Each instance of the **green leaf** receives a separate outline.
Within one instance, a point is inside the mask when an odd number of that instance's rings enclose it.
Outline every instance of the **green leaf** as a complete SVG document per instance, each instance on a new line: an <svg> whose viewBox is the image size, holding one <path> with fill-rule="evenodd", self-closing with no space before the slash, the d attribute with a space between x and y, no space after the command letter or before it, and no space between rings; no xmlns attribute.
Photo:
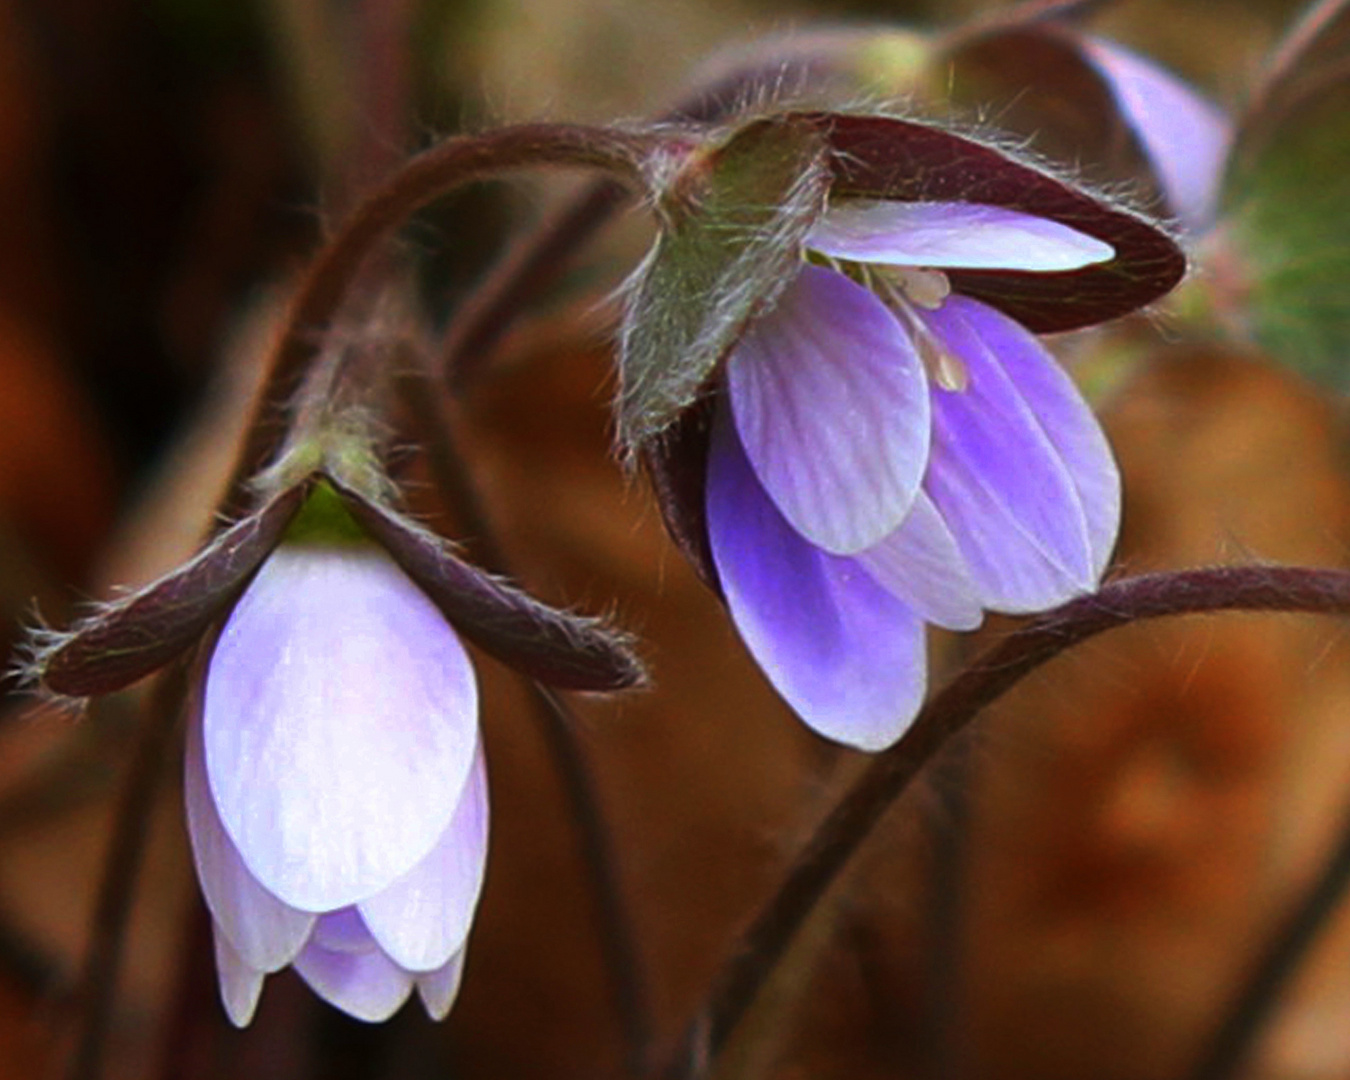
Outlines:
<svg viewBox="0 0 1350 1080"><path fill-rule="evenodd" d="M727 140L686 161L657 206L665 221L655 245L631 282L622 335L618 423L620 444L632 452L663 432L693 402L752 317L773 303L800 260L803 239L821 212L829 175L824 163L824 143L815 124L789 117L753 120L735 131Z"/></svg>
<svg viewBox="0 0 1350 1080"><path fill-rule="evenodd" d="M1340 389L1350 388L1350 233L1350 6L1340 0L1316 6L1277 54L1270 78L1258 93L1237 137L1221 198L1238 271L1246 292L1247 318L1259 343L1281 360Z"/></svg>

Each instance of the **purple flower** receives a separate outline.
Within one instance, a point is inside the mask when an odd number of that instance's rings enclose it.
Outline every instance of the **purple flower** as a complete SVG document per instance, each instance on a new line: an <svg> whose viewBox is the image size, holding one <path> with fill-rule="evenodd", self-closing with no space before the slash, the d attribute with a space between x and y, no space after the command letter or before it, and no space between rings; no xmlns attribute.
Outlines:
<svg viewBox="0 0 1350 1080"><path fill-rule="evenodd" d="M767 313L753 321L727 358L725 395L714 418L706 487L707 536L720 584L739 633L776 689L808 725L823 735L869 751L892 744L910 723L925 696L925 623L964 631L980 624L983 611L1039 611L1095 586L1108 560L1119 522L1119 479L1105 436L1069 378L1034 336L1010 317L973 298L952 294L945 270L989 270L1052 274L1110 260L1113 246L1048 219L987 204L840 199L806 238L813 255Z"/></svg>
<svg viewBox="0 0 1350 1080"><path fill-rule="evenodd" d="M444 1017L455 998L485 867L488 812L474 672L459 638L438 609L381 548L371 543L315 544L286 542L272 552L235 605L214 647L189 728L185 783L189 828L198 874L212 916L222 997L232 1021L242 1026L251 1019L266 975L291 964L319 995L356 1018L374 1022L390 1016L416 988L431 1016Z"/></svg>
<svg viewBox="0 0 1350 1080"><path fill-rule="evenodd" d="M1224 165L1232 133L1228 119L1218 107L1164 69L1116 43L1084 35L1080 45L1110 89L1125 120L1142 145L1173 213L1188 232L1201 233L1213 224Z"/></svg>

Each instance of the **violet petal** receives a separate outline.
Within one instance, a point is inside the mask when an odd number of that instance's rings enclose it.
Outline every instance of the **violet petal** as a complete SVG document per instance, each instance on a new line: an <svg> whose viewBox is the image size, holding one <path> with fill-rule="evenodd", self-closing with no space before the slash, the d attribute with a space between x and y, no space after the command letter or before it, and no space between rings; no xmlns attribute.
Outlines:
<svg viewBox="0 0 1350 1080"><path fill-rule="evenodd" d="M1223 112L1193 89L1163 69L1119 45L1094 38L1084 38L1083 46L1111 87L1122 112L1146 150L1172 210L1187 229L1197 233L1212 223L1231 134L1231 125Z"/></svg>
<svg viewBox="0 0 1350 1080"><path fill-rule="evenodd" d="M435 608L381 549L282 546L273 553L237 604L218 640L205 680L204 741L208 777L222 821L245 863L263 886L293 908L328 912L373 896L424 859L448 826L471 765L477 738L477 691L471 664L457 636Z"/></svg>
<svg viewBox="0 0 1350 1080"><path fill-rule="evenodd" d="M311 941L317 946L330 952L363 953L377 950L379 946L356 906L348 906L319 916L315 924Z"/></svg>
<svg viewBox="0 0 1350 1080"><path fill-rule="evenodd" d="M1120 528L1122 497L1120 476L1111 447L1095 414L1068 373L1035 335L993 310L971 301L962 301L970 306L966 318L973 323L986 322L992 334L1000 335L1001 344L995 356L1066 467L1083 512L1089 546L1090 576L1094 585L1108 565Z"/></svg>
<svg viewBox="0 0 1350 1080"><path fill-rule="evenodd" d="M981 624L983 617L978 591L968 572L954 537L927 495L921 489L909 514L899 528L878 544L854 557L886 590L908 603L923 620L954 630L972 630Z"/></svg>
<svg viewBox="0 0 1350 1080"><path fill-rule="evenodd" d="M412 991L413 977L395 964L379 950L361 953L329 951L311 942L295 960L295 969L315 992L336 1007L357 1019L372 1022L387 1020L404 1002Z"/></svg>
<svg viewBox="0 0 1350 1080"><path fill-rule="evenodd" d="M1077 471L1097 468L1101 462L1064 459L1002 364L1033 356L1054 363L1037 340L1016 323L977 301L954 295L938 311L921 313L929 329L969 371L969 385L962 391L934 390L934 445L925 487L953 532L986 607L1007 612L1040 611L1096 586L1096 556L1079 492L1079 483L1093 489L1103 481L1095 475L1076 480Z"/></svg>
<svg viewBox="0 0 1350 1080"><path fill-rule="evenodd" d="M364 921L381 948L396 964L415 973L439 969L451 955L463 949L483 885L488 837L488 804L486 775L481 745L457 808L448 828L429 855L407 875L359 905Z"/></svg>
<svg viewBox="0 0 1350 1080"><path fill-rule="evenodd" d="M876 583L856 560L831 556L810 545L786 522L762 488L736 438L730 418L723 414L714 425L708 480L708 525L712 552L731 616L744 642L771 683L805 723L824 736L872 752L894 743L909 725L923 700L926 681L924 624L910 608Z"/></svg>
<svg viewBox="0 0 1350 1080"><path fill-rule="evenodd" d="M909 511L926 464L929 438L929 404L923 367L906 331L876 296L836 271L805 265L771 312L755 321L729 357L727 373L731 405L740 439L757 477L781 513L807 541L833 554L850 554L872 546L893 530Z"/></svg>
<svg viewBox="0 0 1350 1080"><path fill-rule="evenodd" d="M827 256L861 262L915 267L1016 270L1042 272L1073 270L1114 258L1113 246L1060 223L1020 211L976 203L952 202L912 202L866 199L841 199L830 207L808 236L807 246Z"/></svg>

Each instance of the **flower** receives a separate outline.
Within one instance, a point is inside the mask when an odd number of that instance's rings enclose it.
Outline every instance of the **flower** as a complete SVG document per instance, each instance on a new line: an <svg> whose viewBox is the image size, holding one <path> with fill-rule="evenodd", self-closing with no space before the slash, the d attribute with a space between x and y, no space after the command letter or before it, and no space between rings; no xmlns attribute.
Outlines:
<svg viewBox="0 0 1350 1080"><path fill-rule="evenodd" d="M273 550L235 605L215 643L189 727L185 779L189 831L198 874L212 917L222 999L235 1025L250 1021L266 975L291 964L318 994L358 1019L377 1022L393 1014L415 987L432 1017L444 1017L457 994L467 938L484 877L488 813L475 677L466 650L439 610L383 549L369 542L296 542L292 538Z"/></svg>
<svg viewBox="0 0 1350 1080"><path fill-rule="evenodd" d="M1052 274L1110 260L1113 246L1055 221L988 204L854 199L830 206L806 238L811 253L771 310L753 321L727 357L724 392L714 417L706 477L706 533L719 582L737 630L773 685L808 725L829 738L872 751L893 743L916 715L925 691L925 622L963 631L981 624L984 609L1014 613L1041 610L1096 586L1118 532L1119 477L1105 437L1070 379L1031 332L990 305L953 292L944 270L992 270Z"/></svg>

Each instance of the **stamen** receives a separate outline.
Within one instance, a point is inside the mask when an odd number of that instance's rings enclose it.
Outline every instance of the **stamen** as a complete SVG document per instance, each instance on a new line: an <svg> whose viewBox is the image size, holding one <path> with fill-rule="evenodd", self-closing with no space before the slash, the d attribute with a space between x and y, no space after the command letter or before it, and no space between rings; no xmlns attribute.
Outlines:
<svg viewBox="0 0 1350 1080"><path fill-rule="evenodd" d="M968 388L970 380L969 371L964 362L950 351L924 327L916 328L913 338L921 360L931 379L940 389L951 392L963 392Z"/></svg>
<svg viewBox="0 0 1350 1080"><path fill-rule="evenodd" d="M946 274L941 271L927 268L907 267L900 267L895 270L900 287L912 303L926 310L937 310L951 293L950 282Z"/></svg>

